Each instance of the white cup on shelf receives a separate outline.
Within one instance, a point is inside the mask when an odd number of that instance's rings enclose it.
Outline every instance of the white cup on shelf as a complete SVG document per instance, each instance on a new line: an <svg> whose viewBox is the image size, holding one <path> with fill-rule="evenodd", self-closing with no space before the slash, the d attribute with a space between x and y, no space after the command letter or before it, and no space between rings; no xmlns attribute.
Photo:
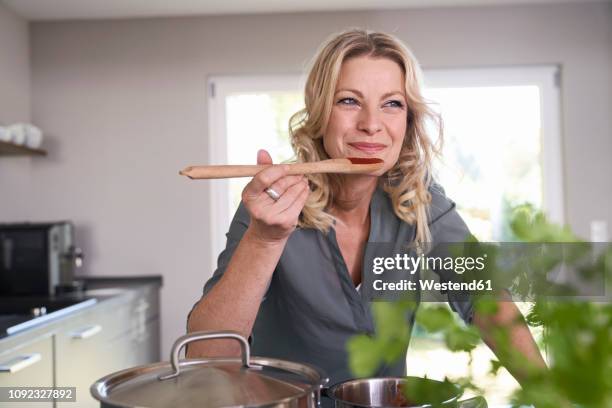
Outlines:
<svg viewBox="0 0 612 408"><path fill-rule="evenodd" d="M39 148L42 144L43 136L41 129L31 124L24 125L25 129L26 137L25 144L29 147L35 149Z"/></svg>
<svg viewBox="0 0 612 408"><path fill-rule="evenodd" d="M7 127L1 126L0 127L0 141L5 142L10 142L11 140L11 134L8 129Z"/></svg>
<svg viewBox="0 0 612 408"><path fill-rule="evenodd" d="M26 140L26 132L24 124L20 123L9 125L8 129L10 134L10 142L19 145L23 145Z"/></svg>

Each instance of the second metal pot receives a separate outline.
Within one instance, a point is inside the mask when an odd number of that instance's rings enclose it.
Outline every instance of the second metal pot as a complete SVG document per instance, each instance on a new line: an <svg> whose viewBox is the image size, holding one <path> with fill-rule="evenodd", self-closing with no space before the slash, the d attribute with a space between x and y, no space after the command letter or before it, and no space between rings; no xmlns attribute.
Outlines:
<svg viewBox="0 0 612 408"><path fill-rule="evenodd" d="M442 382L420 377L402 377L400 378L368 378L351 380L340 383L322 391L322 395L333 400L335 408L376 408L399 407L422 408L437 407L452 408L487 408L487 403L481 396L459 401L462 392L459 387L449 382Z"/></svg>

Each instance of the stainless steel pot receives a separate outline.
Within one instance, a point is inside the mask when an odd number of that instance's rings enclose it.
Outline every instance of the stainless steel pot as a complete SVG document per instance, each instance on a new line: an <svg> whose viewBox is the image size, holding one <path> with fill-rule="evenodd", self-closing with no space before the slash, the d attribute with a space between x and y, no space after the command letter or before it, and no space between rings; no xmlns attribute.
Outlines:
<svg viewBox="0 0 612 408"><path fill-rule="evenodd" d="M251 357L248 343L240 334L232 332L196 332L178 338L172 347L170 363L164 362L127 369L104 377L94 383L90 390L94 398L101 402L101 407L169 407L174 408L205 407L301 407L316 408L319 404L321 389L328 381L318 369L308 365L277 359L258 357ZM241 358L211 358L207 359L179 360L179 353L184 346L191 342L202 340L223 338L237 340L241 346Z"/></svg>
<svg viewBox="0 0 612 408"><path fill-rule="evenodd" d="M327 389L323 389L323 396L333 399L335 408L366 408L402 407L421 408L435 407L480 408L486 408L487 404L484 398L476 397L459 401L462 392L459 387L451 383L416 377L403 377L401 378L370 378L351 380L337 384Z"/></svg>

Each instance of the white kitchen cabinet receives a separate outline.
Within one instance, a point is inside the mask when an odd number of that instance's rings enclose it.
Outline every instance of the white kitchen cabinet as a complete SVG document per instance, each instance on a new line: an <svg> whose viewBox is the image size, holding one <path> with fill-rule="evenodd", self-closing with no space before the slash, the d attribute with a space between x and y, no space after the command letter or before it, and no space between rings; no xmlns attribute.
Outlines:
<svg viewBox="0 0 612 408"><path fill-rule="evenodd" d="M79 407L99 407L99 403L91 397L89 389L92 384L101 377L120 370L157 361L159 331L155 332L147 324L158 324L157 311L150 306L157 304L154 293L140 292L138 296L121 295L91 308L57 332L55 348L56 354L56 386L77 386L77 402ZM74 402L57 403L57 408L74 408ZM142 352L156 348L153 352Z"/></svg>
<svg viewBox="0 0 612 408"><path fill-rule="evenodd" d="M53 372L53 335L48 335L39 337L17 347L8 350L0 351L0 387L51 387L54 385ZM30 407L54 407L53 402L18 402L14 403L6 402L0 402L0 407L5 407L16 406L25 408Z"/></svg>

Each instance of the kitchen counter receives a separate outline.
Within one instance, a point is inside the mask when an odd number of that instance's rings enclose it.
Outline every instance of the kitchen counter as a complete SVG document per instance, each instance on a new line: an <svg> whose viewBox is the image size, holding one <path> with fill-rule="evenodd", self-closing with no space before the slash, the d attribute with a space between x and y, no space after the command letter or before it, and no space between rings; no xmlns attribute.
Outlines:
<svg viewBox="0 0 612 408"><path fill-rule="evenodd" d="M140 276L136 277L84 277L85 290L78 294L63 295L58 297L18 298L1 298L0 302L13 318L12 330L0 339L0 387L75 387L77 405L72 402L37 402L37 407L69 408L73 406L98 408L99 404L90 396L89 387L99 378L120 370L159 361L160 349L159 292L162 283L161 276ZM49 308L46 314L34 317L29 313L32 306Z"/></svg>
<svg viewBox="0 0 612 408"><path fill-rule="evenodd" d="M76 293L69 293L58 296L12 297L0 297L0 353L4 349L3 342L6 338L19 334L29 330L52 329L54 324L59 323L64 319L74 316L99 303L111 301L121 295L129 298L138 294L132 292L140 292L148 290L158 290L162 285L162 277L158 275L123 277L86 277L77 279L84 282L85 291ZM46 309L41 314L41 308ZM39 316L33 316L34 311Z"/></svg>

